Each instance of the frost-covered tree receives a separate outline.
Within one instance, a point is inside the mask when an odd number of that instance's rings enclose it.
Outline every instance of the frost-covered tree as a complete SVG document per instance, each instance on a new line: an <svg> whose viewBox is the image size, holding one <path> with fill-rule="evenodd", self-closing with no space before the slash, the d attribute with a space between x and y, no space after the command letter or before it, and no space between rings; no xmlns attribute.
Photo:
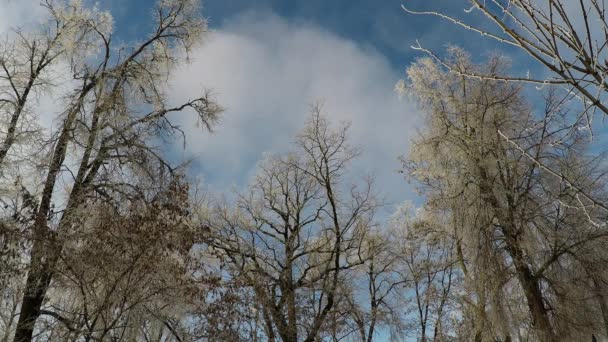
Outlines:
<svg viewBox="0 0 608 342"><path fill-rule="evenodd" d="M422 190L427 199L425 209L448 218L446 228L455 239L456 253L469 295L469 315L474 323L472 340L496 339L509 340L530 338L545 341L555 341L565 338L576 340L604 334L602 315L602 296L585 296L593 280L587 277L579 283L582 265L575 257L588 255L585 251L606 243L607 233L603 225L604 213L603 208L586 206L581 193L590 194L589 198L604 198L604 177L596 159L587 157L584 136L573 134L565 138L561 133L569 127L559 106L548 97L546 109L551 115L535 117L517 85L488 78L469 78L464 73L480 73L502 77L506 66L503 60L493 57L486 66L474 66L460 49L452 49L448 58L450 64L462 72L450 72L430 58L420 59L408 69L407 93L417 101L426 115L425 129L413 145L405 166L410 175L422 184ZM551 169L567 175L572 181L556 178Z"/></svg>
<svg viewBox="0 0 608 342"><path fill-rule="evenodd" d="M564 0L514 0L506 2L498 1L465 0L461 3L469 6L464 17L457 17L444 13L439 9L426 9L422 11L403 6L406 11L413 14L435 16L447 20L469 31L471 35L478 35L495 41L507 47L516 47L538 62L544 68L550 70L553 77L548 78L527 76L513 77L506 75L477 74L468 72L463 75L541 84L562 85L580 96L587 115L581 115L580 120L590 125L593 114L598 110L607 116L608 108L603 102L606 85L605 79L608 71L606 60L608 36L608 22L605 11L606 2L599 0L568 1ZM469 19L478 13L494 27L487 26ZM441 60L430 51L418 46L417 48L424 50Z"/></svg>
<svg viewBox="0 0 608 342"><path fill-rule="evenodd" d="M174 114L190 111L209 129L222 109L205 94L176 105L167 101L165 85L172 70L186 60L188 52L206 31L206 22L201 16L199 2L195 0L159 0L153 12L154 28L141 42L123 45L114 44L111 15L75 0L70 2L47 0L42 5L48 9L48 18L39 31L29 34L19 32L9 35L4 45L15 49L4 49L0 62L0 99L3 127L0 155L0 168L3 191L1 195L5 206L1 233L3 242L13 238L10 232L22 232L18 237L27 276L22 288L23 297L18 305L19 316L15 328L15 341L31 341L41 314L49 314L43 307L50 298L46 295L67 250L66 241L89 211L102 205L115 205L120 201L123 207L161 187L163 175L175 173L175 168L164 160L159 143L182 132L171 119ZM55 124L49 131L40 131L40 124L33 121L40 113L32 93L44 90L64 99ZM61 70L70 77L68 90L61 92L62 86L49 81L47 70ZM41 140L31 152L17 147L32 135ZM26 162L16 163L20 158Z"/></svg>
<svg viewBox="0 0 608 342"><path fill-rule="evenodd" d="M566 136L585 129L589 135L588 139L603 143L601 133L596 136L595 131L603 129L601 122L608 113L606 98L608 67L608 19L606 15L606 3L602 0L516 0L502 1L462 0L464 10L461 14L449 13L440 8L413 8L408 3L402 6L406 12L417 15L435 16L440 20L446 20L463 29L467 35L474 36L491 40L511 53L515 47L525 56L517 56L523 62L526 56L536 63L524 74L516 75L487 73L482 70L463 69L438 53L424 47L424 42L418 42L414 48L426 53L438 63L452 71L465 77L480 78L533 85L538 89L552 89L555 106L558 102L562 114L566 114L566 128L560 134ZM564 173L537 160L545 171L553 175L556 179L571 183L570 187L578 193L583 206L602 207L608 214L608 202L602 197L595 197L575 185L577 179L572 179ZM532 160L535 155L527 155Z"/></svg>

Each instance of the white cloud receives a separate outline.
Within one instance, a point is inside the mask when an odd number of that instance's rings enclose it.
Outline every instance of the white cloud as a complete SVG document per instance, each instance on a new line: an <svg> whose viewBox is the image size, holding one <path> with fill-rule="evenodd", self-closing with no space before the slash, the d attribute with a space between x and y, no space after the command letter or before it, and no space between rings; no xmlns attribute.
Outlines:
<svg viewBox="0 0 608 342"><path fill-rule="evenodd" d="M308 115L309 104L319 100L325 101L325 110L333 122L347 120L352 122L352 142L363 148L365 154L354 168L358 173L375 172L379 189L392 201L412 196L402 176L395 171L400 167L396 157L405 153L412 133L418 119L414 106L398 99L393 89L403 71L394 69L384 57L353 42L308 24L291 24L272 14L251 12L237 16L228 22L193 53L193 63L179 71L172 82L171 91L173 99L193 98L202 87L213 88L219 101L227 110L215 134L202 133L191 123L184 124L188 137L185 155L195 159L209 185L221 191L234 183L241 185L245 182L264 152L275 152L289 149L294 136L301 128Z"/></svg>
<svg viewBox="0 0 608 342"><path fill-rule="evenodd" d="M0 0L0 34L4 34L18 28L22 28L27 29L37 24L39 24L46 14L46 10L40 5L40 0Z"/></svg>
<svg viewBox="0 0 608 342"><path fill-rule="evenodd" d="M375 51L309 24L291 24L273 14L248 12L230 19L198 49L193 53L193 63L179 70L171 83L171 94L176 101L194 97L203 88L213 88L219 101L227 110L215 134L204 133L189 122L183 122L189 138L187 148L182 154L195 160L202 174L214 190L225 191L233 182L243 186L255 169L255 164L265 152L275 152L288 150L295 134L300 130L309 113L309 104L321 100L325 102L325 111L334 122L345 120L352 121L352 143L363 147L365 154L353 168L359 174L370 172L376 174L379 191L386 193L389 199L399 201L411 195L402 176L396 172L399 166L397 157L405 152L418 117L413 106L404 101L400 101L393 91L394 84L402 75L402 70L395 70L386 59ZM37 0L0 0L0 34L5 34L18 26L28 30L39 24L46 13ZM43 126L49 128L58 109L57 96L41 96L39 107Z"/></svg>

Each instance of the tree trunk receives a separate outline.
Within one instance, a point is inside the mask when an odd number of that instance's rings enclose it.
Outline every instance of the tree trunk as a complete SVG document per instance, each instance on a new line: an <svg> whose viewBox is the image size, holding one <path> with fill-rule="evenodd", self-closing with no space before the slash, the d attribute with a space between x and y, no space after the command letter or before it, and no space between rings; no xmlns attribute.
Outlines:
<svg viewBox="0 0 608 342"><path fill-rule="evenodd" d="M511 252L520 284L523 288L529 310L531 314L533 325L538 331L538 336L541 341L552 342L557 340L552 328L547 311L544 304L543 297L538 279L536 279L527 265L523 261L520 254L516 252Z"/></svg>
<svg viewBox="0 0 608 342"><path fill-rule="evenodd" d="M40 314L40 309L52 278L54 267L61 252L61 244L55 240L57 232L53 233L48 226L47 221L51 206L53 193L58 176L66 156L67 148L70 140L70 136L73 125L87 95L95 87L95 79L84 86L80 93L77 101L72 107L64 121L61 133L54 150L42 193L40 204L33 225L34 243L26 287L23 298L21 311L16 330L14 342L27 342L31 341L34 325ZM71 209L79 204L79 188L82 184L76 183L71 191L68 202L58 226L59 232L72 215Z"/></svg>
<svg viewBox="0 0 608 342"><path fill-rule="evenodd" d="M375 327L377 318L377 305L376 303L372 303L371 311L372 315L370 325L368 331L367 338L367 342L372 342L375 331Z"/></svg>
<svg viewBox="0 0 608 342"><path fill-rule="evenodd" d="M534 328L538 331L539 340L545 342L552 342L557 341L557 337L554 332L550 322L548 313L544 305L543 297L539 282L525 261L524 256L516 235L517 230L509 210L514 208L504 208L500 206L499 201L494 192L485 169L478 164L478 169L480 177L480 195L489 204L493 211L494 216L499 219L502 232L505 237L506 249L513 261L519 282L523 289L531 316Z"/></svg>
<svg viewBox="0 0 608 342"><path fill-rule="evenodd" d="M594 291L598 301L602 315L604 326L604 332L608 337L608 306L606 302L606 298L603 292L601 287L600 280L598 280L596 275L592 271L588 270L586 266L584 266L586 273L590 276L594 289Z"/></svg>
<svg viewBox="0 0 608 342"><path fill-rule="evenodd" d="M40 309L44 300L46 292L52 278L52 273L53 265L49 265L55 263L56 258L52 257L45 263L39 258L33 259L31 267L34 271L30 271L27 278L26 286L22 301L19 317L15 334L14 342L28 342L32 340L33 333L35 324L40 315Z"/></svg>

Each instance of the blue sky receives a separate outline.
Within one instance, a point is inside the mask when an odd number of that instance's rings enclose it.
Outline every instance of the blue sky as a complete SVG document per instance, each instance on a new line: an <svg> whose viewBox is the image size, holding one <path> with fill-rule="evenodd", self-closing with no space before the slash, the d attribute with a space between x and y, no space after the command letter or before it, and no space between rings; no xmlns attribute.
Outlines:
<svg viewBox="0 0 608 342"><path fill-rule="evenodd" d="M375 174L378 193L390 203L387 213L404 200L416 200L415 190L397 171L401 166L397 158L407 152L409 141L415 136L421 117L414 105L398 98L393 89L409 64L422 54L409 48L417 39L426 47L440 52L449 44L456 44L470 50L476 60L482 60L485 53L498 47L492 41L481 39L437 18L410 15L401 10L401 3L416 9L438 8L460 17L467 7L464 0L241 0L205 0L202 14L208 18L211 32L200 46L192 52L193 62L177 71L169 85L169 95L176 103L196 96L203 88L212 90L226 111L214 134L203 133L189 118L179 118L188 135L187 148L178 143L171 151L176 159L189 159L193 161L193 176L200 178L212 192L225 192L233 188L243 188L254 173L256 164L266 153L276 153L289 150L294 136L302 126L312 103L323 101L326 114L333 122L348 121L352 123L352 143L362 148L365 153L352 168L352 175ZM154 4L153 0L99 0L98 7L111 11L115 21L115 39L128 41L140 38L152 25L149 14ZM40 11L38 0L0 2L0 32L16 25L24 25L23 18L35 18Z"/></svg>
<svg viewBox="0 0 608 342"><path fill-rule="evenodd" d="M474 51L490 50L496 47L492 42L485 40L463 39L464 31L446 22L433 18L409 15L400 8L402 4L414 9L438 9L460 17L468 7L465 0L281 0L204 0L203 15L209 19L211 29L220 29L234 17L246 12L254 12L272 13L294 24L307 24L316 26L343 38L352 40L364 47L377 50L383 55L396 67L405 68L416 54L409 47L419 38L427 47L440 48L449 43L454 43ZM145 31L146 21L145 11L153 6L154 0L100 0L100 6L111 10L116 20L117 30L124 37L134 38Z"/></svg>
<svg viewBox="0 0 608 342"><path fill-rule="evenodd" d="M405 68L420 54L410 48L417 39L430 48L441 50L449 43L456 43L475 52L493 48L490 41L481 43L462 39L464 31L437 19L409 15L401 9L402 0L317 0L307 1L265 0L206 0L203 9L213 33L201 50L194 53L194 63L177 76L174 85L177 93L196 95L190 92L203 86L212 89L227 109L223 121L212 136L193 129L189 130L188 148L176 150L177 155L194 160L195 173L215 192L244 186L255 171L255 164L266 153L276 153L290 148L289 143L305 121L309 104L323 100L328 117L335 121L351 121L353 126L353 143L363 148L364 156L354 165L352 175L375 174L378 193L390 203L387 213L404 200L416 200L415 191L398 171L400 164L397 158L406 152L420 118L415 106L397 98L393 90L395 83L403 77ZM135 38L145 32L145 11L154 4L148 0L126 1L113 0L99 5L112 9L116 22L116 29L125 40ZM410 7L423 9L435 6L459 15L467 7L464 1L444 0L430 1L416 0L404 2ZM185 122L183 126L192 127L191 123Z"/></svg>
<svg viewBox="0 0 608 342"><path fill-rule="evenodd" d="M173 84L177 94L193 96L201 86L212 89L227 109L222 122L212 136L195 129L189 129L188 147L184 151L179 147L173 151L181 158L193 159L195 172L213 191L219 192L244 186L255 171L255 166L265 153L275 153L290 149L290 143L308 115L308 105L318 101L324 102L327 114L333 121L351 121L353 126L353 143L364 149L364 155L354 167L353 175L375 174L377 181L377 192L394 204L416 196L397 170L400 166L397 158L407 151L407 145L418 117L413 106L398 99L392 90L414 55L409 47L418 35L432 36L437 33L414 28L421 27L421 19L407 15L400 9L400 0L375 1L282 1L206 0L203 12L213 33L199 51L195 51L193 64L179 72ZM145 12L153 5L153 1L99 1L100 7L110 9L115 17L116 31L121 39L135 39L145 32L147 26ZM184 126L189 128L193 125L186 120Z"/></svg>

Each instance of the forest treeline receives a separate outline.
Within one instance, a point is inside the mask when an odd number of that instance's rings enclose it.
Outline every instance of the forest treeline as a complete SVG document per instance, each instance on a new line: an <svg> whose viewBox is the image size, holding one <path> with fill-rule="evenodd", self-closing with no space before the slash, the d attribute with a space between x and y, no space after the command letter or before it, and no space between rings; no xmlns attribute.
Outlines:
<svg viewBox="0 0 608 342"><path fill-rule="evenodd" d="M402 204L387 220L382 217L387 208L371 177L353 174L352 163L364 152L350 141L348 124L331 123L322 106L314 105L288 152L265 156L247 188L224 194L210 194L191 177L187 163L175 164L166 147L185 137L179 125L187 115L197 119L203 135L221 125L222 105L204 88L197 99L168 99L167 83L175 69L187 63L190 51L210 33L198 0L159 0L151 14L152 30L138 42L125 43L116 39L111 15L83 1L44 0L45 20L34 29L6 32L0 43L0 341L7 341L458 341L608 341L608 202L605 136L608 30L603 0L462 0L467 9L459 18L439 9L414 9L405 4L402 10L412 15L424 15L451 22L469 36L479 35L526 55L541 77L513 74L509 58L495 54L481 62L457 46L434 52L420 43L413 47L421 53L395 88L400 97L416 104L424 122L400 160L405 193L407 180L419 190L422 205ZM51 125L40 98L49 95L61 99Z"/></svg>

